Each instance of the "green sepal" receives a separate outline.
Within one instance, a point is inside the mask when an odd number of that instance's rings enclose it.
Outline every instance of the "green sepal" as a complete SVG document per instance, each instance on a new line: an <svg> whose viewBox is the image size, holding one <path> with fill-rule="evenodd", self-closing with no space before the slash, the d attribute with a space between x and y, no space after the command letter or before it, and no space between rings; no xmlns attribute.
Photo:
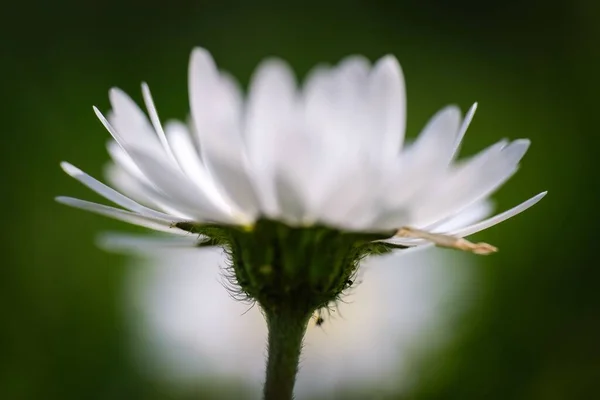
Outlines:
<svg viewBox="0 0 600 400"><path fill-rule="evenodd" d="M198 224L190 222L179 222L174 226L199 236L198 247L217 246L222 247L230 258L231 273L240 289L248 298L258 301L264 309L274 309L291 304L303 312L311 312L336 300L352 281L361 260L370 255L379 255L405 247L379 241L393 236L393 232L375 233L353 232L342 231L319 225L307 227L290 227L280 222L260 218L252 228L211 224Z"/></svg>

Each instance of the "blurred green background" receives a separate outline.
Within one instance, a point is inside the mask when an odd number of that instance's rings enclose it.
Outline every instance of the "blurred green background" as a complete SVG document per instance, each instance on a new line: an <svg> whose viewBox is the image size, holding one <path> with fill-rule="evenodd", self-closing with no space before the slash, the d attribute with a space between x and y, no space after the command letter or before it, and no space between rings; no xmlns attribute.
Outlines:
<svg viewBox="0 0 600 400"><path fill-rule="evenodd" d="M193 46L202 45L211 51L220 65L246 83L255 65L265 56L276 55L287 59L302 77L317 62L334 62L348 54L361 53L373 59L392 52L400 59L408 82L408 133L414 136L432 114L447 103L458 103L464 111L475 100L480 106L463 148L468 155L502 138L531 137L533 144L518 173L494 198L503 210L545 189L550 194L532 210L475 237L499 245L501 253L484 259L477 274L480 293L458 326L455 341L434 353L419 373L419 381L405 399L595 399L600 378L600 271L595 265L598 178L598 88L600 20L595 2L580 0L569 2L526 0L482 1L468 0L301 2L271 1L196 1L162 2L105 0L101 2L59 1L12 2L3 8L1 74L3 78L1 155L3 227L0 287L0 399L184 399L190 396L171 392L140 374L129 355L121 305L125 258L102 252L94 246L95 235L102 230L132 230L126 225L55 204L54 195L99 199L62 172L57 163L67 159L98 178L107 159L104 145L109 137L90 108L108 109L107 91L112 85L121 87L139 101L139 82L149 82L162 118L184 117L188 110L186 80L188 56Z"/></svg>

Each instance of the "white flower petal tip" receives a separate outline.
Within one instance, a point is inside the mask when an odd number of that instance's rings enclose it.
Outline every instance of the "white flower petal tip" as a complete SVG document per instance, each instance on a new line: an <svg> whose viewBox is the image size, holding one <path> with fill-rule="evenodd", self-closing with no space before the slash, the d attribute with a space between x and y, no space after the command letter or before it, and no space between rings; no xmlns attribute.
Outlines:
<svg viewBox="0 0 600 400"><path fill-rule="evenodd" d="M478 102L474 102L468 110L466 114L465 115L463 123L464 124L466 125L465 130L469 125L473 118L476 111L478 107Z"/></svg>
<svg viewBox="0 0 600 400"><path fill-rule="evenodd" d="M528 139L517 139L513 141L512 140L511 145L512 145L519 148L522 152L521 158L523 154L524 155L529 148L532 142Z"/></svg>
<svg viewBox="0 0 600 400"><path fill-rule="evenodd" d="M456 104L449 104L444 107L437 113L436 113L432 119L438 117L436 118L440 118L447 123L451 121L453 125L457 125L457 122L460 121L461 116L461 112L460 107Z"/></svg>
<svg viewBox="0 0 600 400"><path fill-rule="evenodd" d="M399 237L422 239L429 241L437 246L465 251L480 255L488 255L499 251L496 247L486 243L474 243L462 238L441 234L432 233L425 231L409 227L402 227L395 235Z"/></svg>
<svg viewBox="0 0 600 400"><path fill-rule="evenodd" d="M83 172L80 169L65 161L63 161L59 163L64 172L73 177L80 175Z"/></svg>
<svg viewBox="0 0 600 400"><path fill-rule="evenodd" d="M212 60L213 59L211 54L209 51L202 47L197 46L193 48L191 55L192 59L195 60L205 58L203 59L208 59Z"/></svg>
<svg viewBox="0 0 600 400"><path fill-rule="evenodd" d="M105 128L111 135L116 142L123 147L123 142L122 140L114 128L107 119L100 111L96 106L92 106L93 110L97 117Z"/></svg>
<svg viewBox="0 0 600 400"><path fill-rule="evenodd" d="M142 82L141 86L144 102L148 111L152 125L165 151L169 158L172 162L177 163L176 159L170 146L163 128L153 99L151 94L150 89L146 82Z"/></svg>
<svg viewBox="0 0 600 400"><path fill-rule="evenodd" d="M548 192L544 191L520 204L502 213L496 215L483 221L476 223L460 229L456 229L448 233L449 235L461 237L468 236L481 231L487 229L519 214L536 204L543 198L545 197Z"/></svg>
<svg viewBox="0 0 600 400"><path fill-rule="evenodd" d="M455 158L458 154L461 144L466 132L470 125L478 106L476 101L469 109L466 114L458 131L457 137L455 143L452 158Z"/></svg>
<svg viewBox="0 0 600 400"><path fill-rule="evenodd" d="M377 74L381 71L382 72L389 77L393 77L395 79L399 78L403 80L403 76L402 69L396 57L392 55L388 54L380 58L375 64L373 68L373 74Z"/></svg>
<svg viewBox="0 0 600 400"><path fill-rule="evenodd" d="M478 106L478 102L474 102L467 112L464 117L458 136L458 140L461 141L465 134L473 118Z"/></svg>
<svg viewBox="0 0 600 400"><path fill-rule="evenodd" d="M189 65L190 73L206 73L212 70L213 72L216 68L216 66L212 55L206 49L199 47L195 47L192 52Z"/></svg>

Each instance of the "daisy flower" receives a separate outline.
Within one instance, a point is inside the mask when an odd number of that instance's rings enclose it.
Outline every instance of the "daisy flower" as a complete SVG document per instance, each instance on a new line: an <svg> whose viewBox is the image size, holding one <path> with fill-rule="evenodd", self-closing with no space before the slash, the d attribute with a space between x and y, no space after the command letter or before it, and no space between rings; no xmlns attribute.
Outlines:
<svg viewBox="0 0 600 400"><path fill-rule="evenodd" d="M141 86L148 117L126 94L117 89L110 90L111 111L105 116L95 107L95 113L114 139L107 146L113 162L108 171L110 188L68 163L61 164L67 173L120 207L112 207L66 197L57 198L62 203L174 235L181 244L222 247L228 255L230 272L238 296L258 302L265 315L269 331L269 356L264 396L268 399L290 399L304 332L311 314L338 299L349 288L361 260L366 256L433 244L485 255L497 250L487 243L473 243L463 238L514 216L538 202L546 193L541 193L511 209L490 218L489 196L513 175L529 146L529 140L501 140L466 160L457 160L460 144L477 107L473 105L463 118L457 106L447 106L434 115L414 142L404 144L406 112L404 82L398 60L388 55L373 64L359 55L348 57L334 67L315 67L299 88L291 70L282 60L268 59L257 68L245 98L233 77L218 69L208 51L198 48L192 52L189 73L190 118L188 123L173 121L162 124L147 84Z"/></svg>
<svg viewBox="0 0 600 400"><path fill-rule="evenodd" d="M121 90L114 88L110 91L111 111L106 118L94 107L96 114L113 137L107 148L113 161L107 177L117 192L68 163L60 164L67 173L121 208L114 208L67 197L58 197L60 202L153 229L181 235L187 235L185 223L251 226L260 218L278 220L293 226L325 225L347 231L394 232L387 241L408 246L422 245L441 238L424 233L464 237L495 225L529 208L544 196L544 192L505 212L484 220L490 211L486 199L516 172L519 162L529 147L529 140L500 141L467 160L456 161L460 144L476 109L475 103L463 119L456 106L445 107L431 119L414 143L404 145L406 105L403 75L396 58L385 56L373 65L360 56L348 57L334 67L319 66L312 70L300 90L289 66L277 58L266 60L257 69L245 99L233 77L218 69L208 51L198 48L193 51L189 69L189 88L191 116L188 124L170 120L163 128L147 84L141 86L149 117ZM422 241L403 237L425 235Z"/></svg>

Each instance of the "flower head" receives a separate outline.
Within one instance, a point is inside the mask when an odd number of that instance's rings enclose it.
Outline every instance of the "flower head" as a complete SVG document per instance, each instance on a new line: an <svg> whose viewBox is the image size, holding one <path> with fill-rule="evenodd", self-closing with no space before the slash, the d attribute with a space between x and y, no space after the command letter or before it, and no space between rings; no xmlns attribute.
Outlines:
<svg viewBox="0 0 600 400"><path fill-rule="evenodd" d="M404 82L400 66L394 57L387 55L372 65L362 57L349 57L334 67L317 67L310 73L301 89L297 87L293 73L283 61L270 59L262 63L254 74L247 98L228 74L218 70L208 51L197 48L192 54L189 71L190 124L170 120L163 128L147 85L142 85L143 96L150 118L123 92L116 88L109 91L112 109L106 118L94 107L96 113L113 138L107 147L114 163L108 170L108 179L122 194L102 184L68 163L61 164L66 172L122 208L116 209L60 196L61 202L154 229L179 234L188 233L174 225L182 223L252 226L260 217L282 221L293 226L325 225L344 230L370 232L392 232L406 226L457 236L465 236L489 227L522 211L537 202L545 193L538 195L507 212L485 221L479 221L489 213L488 196L512 176L530 144L528 140L500 141L468 160L455 162L461 141L474 114L475 104L462 119L458 107L448 105L433 117L413 144L403 146L406 116ZM394 242L410 246L424 243L420 241L393 238Z"/></svg>
<svg viewBox="0 0 600 400"><path fill-rule="evenodd" d="M237 294L259 302L268 326L268 357L264 399L291 399L304 333L311 314L335 301L352 284L360 261L366 256L403 248L432 244L486 254L497 250L487 243L472 243L462 238L496 224L532 206L546 194L541 193L510 210L485 220L491 210L487 197L511 177L529 146L529 140L500 141L467 160L456 161L460 144L475 111L475 104L463 118L455 105L444 108L433 117L413 143L404 145L405 113L404 82L398 61L389 55L372 64L362 57L349 57L334 67L316 67L299 89L290 68L280 60L266 60L256 71L245 99L233 78L217 69L208 51L197 49L192 54L189 71L190 123L168 122L163 128L147 84L141 85L148 118L128 96L116 88L110 91L112 110L105 118L95 107L94 111L114 139L107 145L113 160L108 176L117 192L67 163L61 164L66 172L122 208L115 208L66 197L57 198L63 203L182 237L177 243L190 243L189 233L195 246L220 246L228 255Z"/></svg>
<svg viewBox="0 0 600 400"><path fill-rule="evenodd" d="M114 139L107 146L113 161L108 170L108 179L118 191L108 187L68 163L61 164L66 172L122 208L115 208L60 196L60 202L160 231L185 236L191 232L199 235L196 244L223 246L231 255L236 278L249 296L267 302L283 294L264 287L285 288L286 296L295 291L285 281L297 278L296 270L305 269L301 280L315 291L329 293L318 301L324 302L340 293L355 270L357 260L369 254L432 243L485 254L496 250L492 245L468 243L463 237L490 227L529 208L544 196L544 192L499 215L486 219L491 210L488 197L514 174L529 145L528 139L502 140L468 159L456 161L460 144L476 109L474 104L463 118L456 106L449 106L436 113L413 143L404 143L406 113L404 81L397 59L387 55L373 64L359 56L348 57L334 67L321 66L314 69L299 88L290 68L281 60L269 59L258 67L245 98L234 79L218 69L209 53L203 49L194 49L189 67L190 123L171 121L162 126L147 84L141 85L148 116L120 89L110 90L111 112L105 117L94 107L95 112Z"/></svg>

